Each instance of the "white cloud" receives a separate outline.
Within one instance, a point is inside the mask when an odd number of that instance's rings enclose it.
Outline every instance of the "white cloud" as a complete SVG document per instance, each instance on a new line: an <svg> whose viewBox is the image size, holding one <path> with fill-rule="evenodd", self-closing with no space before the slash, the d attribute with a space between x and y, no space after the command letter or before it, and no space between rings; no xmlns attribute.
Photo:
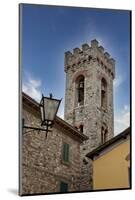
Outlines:
<svg viewBox="0 0 135 200"><path fill-rule="evenodd" d="M125 105L124 106L120 113L118 115L117 113L114 119L114 132L116 136L118 134L130 126L130 111L129 106Z"/></svg>
<svg viewBox="0 0 135 200"><path fill-rule="evenodd" d="M61 118L64 119L64 102L62 101L59 108L58 113L57 115Z"/></svg>
<svg viewBox="0 0 135 200"><path fill-rule="evenodd" d="M58 116L63 119L64 119L64 110L59 110L58 112Z"/></svg>
<svg viewBox="0 0 135 200"><path fill-rule="evenodd" d="M124 106L124 111L125 111L129 110L129 106L125 105Z"/></svg>
<svg viewBox="0 0 135 200"><path fill-rule="evenodd" d="M121 75L118 75L116 79L114 79L113 85L114 83L114 88L115 90L123 83L124 79Z"/></svg>
<svg viewBox="0 0 135 200"><path fill-rule="evenodd" d="M35 79L30 76L28 76L24 82L23 80L22 88L23 92L24 92L30 96L31 97L38 101L41 99L41 81L37 79Z"/></svg>

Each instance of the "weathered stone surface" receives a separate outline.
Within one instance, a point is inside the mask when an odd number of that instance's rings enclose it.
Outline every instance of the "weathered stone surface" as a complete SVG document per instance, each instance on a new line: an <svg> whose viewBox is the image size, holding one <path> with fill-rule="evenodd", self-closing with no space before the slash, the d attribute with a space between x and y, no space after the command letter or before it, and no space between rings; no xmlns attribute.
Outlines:
<svg viewBox="0 0 135 200"><path fill-rule="evenodd" d="M41 132L34 131L28 132L29 130L25 129L23 130L22 143L22 163L21 172L22 176L21 177L22 183L21 187L22 189L21 194L47 193L51 193L60 192L60 181L63 181L69 184L69 191L80 191L80 141L70 136L64 128L59 125L60 124L55 123L51 133L48 133L47 138L45 132L41 131ZM23 117L25 120L25 125L33 126L35 127L39 126L40 122L40 117L38 111L37 113L33 107L24 103L23 106ZM62 161L62 147L64 141L70 145L69 152L69 163L67 164Z"/></svg>

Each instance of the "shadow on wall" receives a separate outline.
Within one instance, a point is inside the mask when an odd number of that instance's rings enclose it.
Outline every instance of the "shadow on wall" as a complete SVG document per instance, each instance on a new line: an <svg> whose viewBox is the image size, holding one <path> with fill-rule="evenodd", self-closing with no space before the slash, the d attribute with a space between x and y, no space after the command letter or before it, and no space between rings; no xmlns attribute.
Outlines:
<svg viewBox="0 0 135 200"><path fill-rule="evenodd" d="M18 195L18 190L16 189L11 188L13 189L7 189L8 191L9 192L15 195Z"/></svg>

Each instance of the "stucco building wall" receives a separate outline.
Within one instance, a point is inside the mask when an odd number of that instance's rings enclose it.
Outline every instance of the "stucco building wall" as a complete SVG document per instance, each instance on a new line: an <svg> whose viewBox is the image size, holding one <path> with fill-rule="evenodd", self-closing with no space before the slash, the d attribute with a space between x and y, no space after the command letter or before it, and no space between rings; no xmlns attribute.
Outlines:
<svg viewBox="0 0 135 200"><path fill-rule="evenodd" d="M94 190L101 189L110 189L127 188L130 186L129 183L130 176L129 171L129 163L126 159L127 155L131 154L130 153L130 138L128 138L117 144L114 145L116 146L111 146L108 148L103 152L101 152L101 155L93 160L93 188Z"/></svg>

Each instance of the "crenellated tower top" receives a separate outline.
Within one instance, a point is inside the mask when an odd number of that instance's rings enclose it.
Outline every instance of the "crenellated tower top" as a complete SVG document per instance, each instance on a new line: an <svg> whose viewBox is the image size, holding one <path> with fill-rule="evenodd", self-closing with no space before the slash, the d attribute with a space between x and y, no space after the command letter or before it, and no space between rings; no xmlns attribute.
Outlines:
<svg viewBox="0 0 135 200"><path fill-rule="evenodd" d="M106 73L114 79L115 75L115 61L110 55L107 51L106 53L104 49L102 46L99 46L99 42L95 39L91 41L91 46L88 45L90 44L84 43L86 44L82 44L82 48L74 48L72 53L69 51L65 52L65 72L67 72L67 70L72 69L76 66L86 63L90 63L91 60L95 61L93 62L97 61L99 66L103 68L101 69L104 69Z"/></svg>

